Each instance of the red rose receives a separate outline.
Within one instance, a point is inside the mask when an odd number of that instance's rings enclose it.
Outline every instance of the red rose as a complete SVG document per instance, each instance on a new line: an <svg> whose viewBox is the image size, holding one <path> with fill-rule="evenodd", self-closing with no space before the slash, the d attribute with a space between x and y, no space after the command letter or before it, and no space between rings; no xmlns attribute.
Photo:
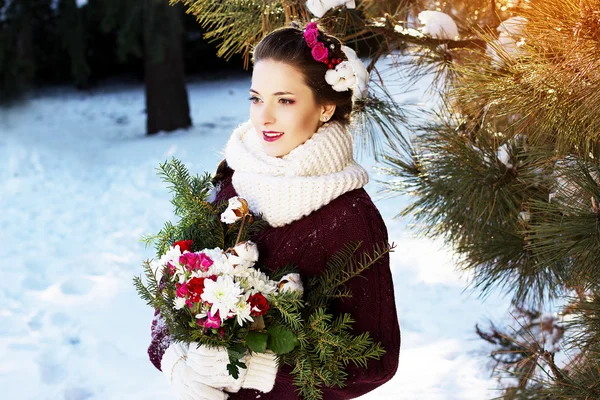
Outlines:
<svg viewBox="0 0 600 400"><path fill-rule="evenodd" d="M200 295L201 296L204 289L204 282L205 278L194 277L186 284L187 288L189 299L193 302L197 303L201 301Z"/></svg>
<svg viewBox="0 0 600 400"><path fill-rule="evenodd" d="M328 49L326 48L322 42L318 42L312 49L311 52L313 57L316 61L323 62L327 62L328 58Z"/></svg>
<svg viewBox="0 0 600 400"><path fill-rule="evenodd" d="M260 293L256 293L250 297L248 301L251 306L251 316L258 316L266 314L270 307L268 302L266 298Z"/></svg>
<svg viewBox="0 0 600 400"><path fill-rule="evenodd" d="M316 29L309 29L307 28L304 33L304 37L307 44L310 48L314 47L315 45L318 41L318 30Z"/></svg>
<svg viewBox="0 0 600 400"><path fill-rule="evenodd" d="M180 240L182 241L177 241L173 243L173 247L179 245L181 253L182 253L185 251L191 251L191 247L193 243L193 240Z"/></svg>

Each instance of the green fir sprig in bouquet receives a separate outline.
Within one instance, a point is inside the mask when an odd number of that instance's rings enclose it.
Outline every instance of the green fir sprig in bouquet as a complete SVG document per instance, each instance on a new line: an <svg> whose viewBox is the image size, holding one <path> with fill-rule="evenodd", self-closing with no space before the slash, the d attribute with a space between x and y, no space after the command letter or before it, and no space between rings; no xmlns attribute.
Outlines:
<svg viewBox="0 0 600 400"><path fill-rule="evenodd" d="M269 350L278 356L279 362L294 366L292 373L300 395L306 399L322 399L322 387L343 386L347 378L346 367L350 362L366 368L368 359L379 359L385 352L380 343L374 343L369 334L354 335L351 330L353 321L351 314L333 314L329 307L333 299L352 297L344 283L360 274L392 250L392 246L374 249L373 253L356 256L361 243L349 243L345 249L335 254L325 266L321 275L307 280L306 289L293 265L274 272L261 269L257 264L259 257L257 247L249 238L269 225L259 217L251 214L244 199L236 197L220 202L210 202L212 187L210 175L192 177L180 161L174 159L159 166L159 173L174 194L172 201L179 220L176 225L168 221L158 234L143 238L147 244L154 243L158 258L144 262L145 282L139 277L134 277L134 283L141 298L160 312L174 341L226 348L229 356L228 372L237 379L240 368L246 367L242 360L247 351L263 353Z"/></svg>

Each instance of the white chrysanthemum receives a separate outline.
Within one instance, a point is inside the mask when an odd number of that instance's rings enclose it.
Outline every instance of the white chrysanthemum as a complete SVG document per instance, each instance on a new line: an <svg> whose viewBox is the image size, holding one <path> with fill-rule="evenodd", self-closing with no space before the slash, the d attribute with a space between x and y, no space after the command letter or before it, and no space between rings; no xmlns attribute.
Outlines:
<svg viewBox="0 0 600 400"><path fill-rule="evenodd" d="M218 311L222 321L224 320L239 300L242 295L242 290L238 283L235 282L231 276L226 275L222 276L219 276L216 281L208 279L204 281L204 290L201 296L201 299L212 304L210 312L214 316Z"/></svg>
<svg viewBox="0 0 600 400"><path fill-rule="evenodd" d="M176 297L173 301L174 308L177 310L179 310L186 306L186 299L181 297Z"/></svg>
<svg viewBox="0 0 600 400"><path fill-rule="evenodd" d="M241 216L236 215L235 211L241 209L243 205L242 204L238 197L233 197L229 199L229 200L227 209L221 214L221 221L227 224L232 224L239 220Z"/></svg>
<svg viewBox="0 0 600 400"><path fill-rule="evenodd" d="M199 277L205 277L213 275L222 275L220 274L230 275L234 273L234 269L229 262L226 255L224 254L222 249L218 248L212 249L204 249L202 252L211 259L213 263L206 272L201 273Z"/></svg>
<svg viewBox="0 0 600 400"><path fill-rule="evenodd" d="M297 273L290 273L282 277L279 282L279 292L296 291L300 291L302 294L304 291L304 289L300 275Z"/></svg>
<svg viewBox="0 0 600 400"><path fill-rule="evenodd" d="M243 326L245 322L252 322L254 321L250 314L252 310L250 305L247 301L247 296L243 297L236 303L233 314L234 314L239 325Z"/></svg>
<svg viewBox="0 0 600 400"><path fill-rule="evenodd" d="M320 18L325 15L327 11L335 7L346 5L345 6L350 9L354 9L356 5L355 4L355 0L307 0L306 5L310 12L317 17Z"/></svg>
<svg viewBox="0 0 600 400"><path fill-rule="evenodd" d="M247 283L249 287L252 287L249 294L254 294L259 292L263 294L271 294L277 290L277 282L270 280L266 274L257 270L254 270L247 279Z"/></svg>
<svg viewBox="0 0 600 400"><path fill-rule="evenodd" d="M457 38L459 34L457 26L452 17L442 12L426 10L428 11L423 11L418 14L418 18L424 26L420 30L425 34L427 34L434 38L441 39L448 39L453 40Z"/></svg>

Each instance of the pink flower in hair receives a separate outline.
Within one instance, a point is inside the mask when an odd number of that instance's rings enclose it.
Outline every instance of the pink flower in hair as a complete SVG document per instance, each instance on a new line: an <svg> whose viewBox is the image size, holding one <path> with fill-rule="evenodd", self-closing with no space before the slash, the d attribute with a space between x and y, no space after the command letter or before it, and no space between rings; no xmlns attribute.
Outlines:
<svg viewBox="0 0 600 400"><path fill-rule="evenodd" d="M315 29L309 29L308 26L304 33L304 37L307 44L310 48L314 47L318 41L318 31L315 27Z"/></svg>
<svg viewBox="0 0 600 400"><path fill-rule="evenodd" d="M312 49L311 53L312 53L313 58L317 61L325 63L328 63L328 50L324 45L322 42L318 42Z"/></svg>

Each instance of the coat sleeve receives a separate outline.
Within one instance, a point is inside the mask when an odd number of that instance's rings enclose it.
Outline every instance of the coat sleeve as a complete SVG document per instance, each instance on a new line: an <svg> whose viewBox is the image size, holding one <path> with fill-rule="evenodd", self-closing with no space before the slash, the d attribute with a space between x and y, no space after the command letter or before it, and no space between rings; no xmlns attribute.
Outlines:
<svg viewBox="0 0 600 400"><path fill-rule="evenodd" d="M401 337L394 297L394 290L388 254L362 274L350 280L346 286L352 291L352 298L332 302L332 310L337 313L350 313L355 321L353 328L356 335L368 331L374 340L381 343L386 352L380 360L369 360L367 369L350 364L347 369L348 377L345 387L340 389L334 388L324 390L324 399L346 399L358 397L389 381L394 375L398 366ZM352 196L342 196L336 205L329 210L332 214L321 214L323 221L315 221L321 234L320 241L328 258L352 241L361 241L362 245L358 253L372 254L375 245L384 246L388 244L387 228L380 214L365 191L359 188Z"/></svg>
<svg viewBox="0 0 600 400"><path fill-rule="evenodd" d="M172 342L172 339L164 320L160 313L156 309L151 326L151 341L148 350L149 359L158 370L161 370L161 360L166 350Z"/></svg>

